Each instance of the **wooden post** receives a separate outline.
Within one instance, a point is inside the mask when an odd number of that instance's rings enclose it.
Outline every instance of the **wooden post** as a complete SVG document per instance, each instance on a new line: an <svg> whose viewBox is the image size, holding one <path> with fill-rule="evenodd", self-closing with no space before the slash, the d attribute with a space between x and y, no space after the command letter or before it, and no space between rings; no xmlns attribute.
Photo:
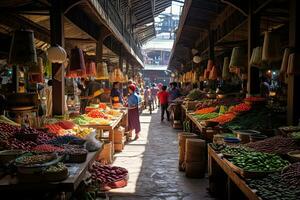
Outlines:
<svg viewBox="0 0 300 200"><path fill-rule="evenodd" d="M101 29L100 31L98 40L96 44L96 63L100 63L102 62L103 52L103 35Z"/></svg>
<svg viewBox="0 0 300 200"><path fill-rule="evenodd" d="M52 72L53 82L52 91L53 111L53 115L63 115L65 110L65 101L64 92L65 94L64 87L64 71L65 71L62 64L53 63L52 66ZM63 8L62 1L58 0L51 0L52 8L51 6L50 13L50 23L51 41L51 45L53 45L57 44L63 47L64 47L64 23ZM57 79L53 78L57 76Z"/></svg>
<svg viewBox="0 0 300 200"><path fill-rule="evenodd" d="M254 10L253 1L249 0L249 4L248 23L248 81L247 88L248 94L257 94L261 91L260 90L259 69L255 67L250 66L249 64L252 52L252 51L255 47L259 45L260 27L260 22L259 18L256 13L254 15Z"/></svg>
<svg viewBox="0 0 300 200"><path fill-rule="evenodd" d="M300 83L300 76L299 74L295 74L293 75L289 75L288 78L288 84L287 105L287 121L288 125L297 125L299 121L300 117L300 96L299 89L297 93L297 87L299 87ZM296 11L298 10L299 12L300 6L300 2L296 0L290 0L290 4L289 13L290 17L289 24L289 45L291 49L293 49L296 57L295 61L297 62L295 63L294 63L296 68L300 67L299 59L300 53L300 40L299 36L300 30L300 13Z"/></svg>

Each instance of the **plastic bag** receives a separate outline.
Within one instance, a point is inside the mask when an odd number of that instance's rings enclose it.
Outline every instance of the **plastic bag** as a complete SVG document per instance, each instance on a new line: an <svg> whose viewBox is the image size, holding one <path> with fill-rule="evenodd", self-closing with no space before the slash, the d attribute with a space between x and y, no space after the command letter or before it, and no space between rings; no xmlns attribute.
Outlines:
<svg viewBox="0 0 300 200"><path fill-rule="evenodd" d="M93 131L84 138L86 139L85 148L90 152L91 152L99 150L103 144L103 143L96 139L96 133L97 132Z"/></svg>

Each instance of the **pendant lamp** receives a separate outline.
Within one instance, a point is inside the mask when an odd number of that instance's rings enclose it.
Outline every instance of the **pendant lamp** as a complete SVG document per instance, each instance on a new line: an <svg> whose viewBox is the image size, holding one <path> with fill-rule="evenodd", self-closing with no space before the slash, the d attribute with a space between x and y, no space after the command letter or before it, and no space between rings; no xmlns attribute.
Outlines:
<svg viewBox="0 0 300 200"><path fill-rule="evenodd" d="M217 80L217 70L216 66L213 66L213 67L209 74L209 80Z"/></svg>
<svg viewBox="0 0 300 200"><path fill-rule="evenodd" d="M110 78L108 72L107 64L104 62L100 63L97 63L96 70L96 79L99 80L103 80L108 79Z"/></svg>
<svg viewBox="0 0 300 200"><path fill-rule="evenodd" d="M92 61L88 61L86 64L86 75L89 76L96 76L96 63Z"/></svg>
<svg viewBox="0 0 300 200"><path fill-rule="evenodd" d="M21 65L30 66L37 63L37 57L35 45L34 40L34 34L32 30L25 30L21 29L23 30L18 30L14 31L10 48L9 57L9 64L17 64Z"/></svg>
<svg viewBox="0 0 300 200"><path fill-rule="evenodd" d="M267 62L265 63L270 63L279 61L281 59L280 48L280 37L279 35L274 33L275 32L267 32L269 31L265 32L263 45L262 52L262 61Z"/></svg>
<svg viewBox="0 0 300 200"><path fill-rule="evenodd" d="M206 67L207 71L211 72L210 71L212 70L213 66L213 60L209 59L207 65L207 69Z"/></svg>
<svg viewBox="0 0 300 200"><path fill-rule="evenodd" d="M287 71L289 58L290 52L289 48L286 48L284 51L282 62L280 70L281 75L282 74L286 74Z"/></svg>
<svg viewBox="0 0 300 200"><path fill-rule="evenodd" d="M72 49L71 50L70 67L70 71L78 71L80 72L85 71L85 62L84 58L83 51L77 47L76 47Z"/></svg>
<svg viewBox="0 0 300 200"><path fill-rule="evenodd" d="M224 60L222 72L222 79L224 80L228 80L230 78L229 67L229 59L228 57L224 57Z"/></svg>
<svg viewBox="0 0 300 200"><path fill-rule="evenodd" d="M250 65L253 66L260 67L262 63L262 47L257 47L255 48L254 48L252 53L250 61Z"/></svg>
<svg viewBox="0 0 300 200"><path fill-rule="evenodd" d="M52 63L63 63L65 62L67 58L67 54L65 50L65 49L58 45L54 45L47 49L47 54L48 60Z"/></svg>
<svg viewBox="0 0 300 200"><path fill-rule="evenodd" d="M229 66L230 70L230 72L234 72L237 67L241 68L241 70L243 70L247 64L247 60L246 55L243 48L239 47L234 47L232 51L232 53Z"/></svg>

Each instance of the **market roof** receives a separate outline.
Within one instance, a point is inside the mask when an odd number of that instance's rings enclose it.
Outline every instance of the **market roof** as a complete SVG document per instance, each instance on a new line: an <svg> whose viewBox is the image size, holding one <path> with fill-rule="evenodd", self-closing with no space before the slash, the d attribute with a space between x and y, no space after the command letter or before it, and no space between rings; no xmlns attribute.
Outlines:
<svg viewBox="0 0 300 200"><path fill-rule="evenodd" d="M209 31L212 31L212 39L214 42L214 50L217 55L223 53L224 50L231 49L238 44L240 45L247 44L248 34L248 25L247 21L248 6L243 1L231 0L212 0L208 1L204 0L186 0L184 6L182 14L180 18L179 26L176 32L176 39L172 49L168 68L172 70L176 69L181 70L181 65L191 65L192 56L191 49L193 48L197 49L204 58L208 58ZM267 30L271 29L276 30L284 29L288 23L288 5L285 0L252 0L255 6L254 13L260 13L261 23L260 28L262 33Z"/></svg>

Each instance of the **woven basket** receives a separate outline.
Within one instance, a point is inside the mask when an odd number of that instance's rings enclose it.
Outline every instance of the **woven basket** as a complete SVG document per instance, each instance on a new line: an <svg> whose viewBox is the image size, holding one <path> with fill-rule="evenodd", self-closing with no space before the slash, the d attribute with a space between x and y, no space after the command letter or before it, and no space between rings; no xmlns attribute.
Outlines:
<svg viewBox="0 0 300 200"><path fill-rule="evenodd" d="M199 139L193 139L189 138L187 139L186 140L186 145L185 158L185 162L205 162L206 158L206 144L205 140Z"/></svg>
<svg viewBox="0 0 300 200"><path fill-rule="evenodd" d="M186 167L185 174L187 177L194 178L203 178L205 176L206 166L206 162L189 162L191 163L186 163Z"/></svg>
<svg viewBox="0 0 300 200"><path fill-rule="evenodd" d="M68 170L67 168L66 168L62 170L57 172L46 172L42 175L44 175L44 179L49 182L57 182L62 181L68 178L69 175Z"/></svg>
<svg viewBox="0 0 300 200"><path fill-rule="evenodd" d="M65 158L66 162L71 163L82 163L86 161L87 156L88 152L86 151L79 151L81 152L77 151L79 152L67 152L66 156Z"/></svg>
<svg viewBox="0 0 300 200"><path fill-rule="evenodd" d="M198 136L192 133L184 132L182 132L178 134L179 148L179 169L180 171L184 171L185 152L186 148L186 139L191 138L199 138Z"/></svg>

